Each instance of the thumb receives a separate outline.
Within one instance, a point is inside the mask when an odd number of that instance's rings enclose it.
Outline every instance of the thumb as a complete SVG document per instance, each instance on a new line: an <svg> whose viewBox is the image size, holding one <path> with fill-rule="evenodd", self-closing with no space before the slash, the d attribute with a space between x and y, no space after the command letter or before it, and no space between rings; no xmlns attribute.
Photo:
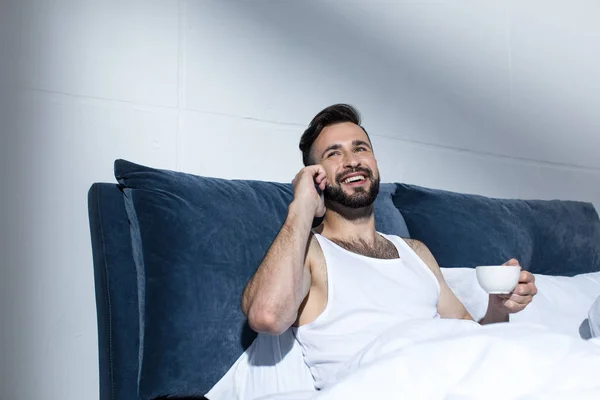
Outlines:
<svg viewBox="0 0 600 400"><path fill-rule="evenodd" d="M501 265L510 266L520 266L520 264L518 260L513 258L509 260L503 264Z"/></svg>

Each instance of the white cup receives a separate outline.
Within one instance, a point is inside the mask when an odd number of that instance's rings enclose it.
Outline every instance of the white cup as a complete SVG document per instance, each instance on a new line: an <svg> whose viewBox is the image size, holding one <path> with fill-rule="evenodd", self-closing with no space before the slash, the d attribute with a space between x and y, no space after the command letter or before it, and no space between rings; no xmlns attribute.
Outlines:
<svg viewBox="0 0 600 400"><path fill-rule="evenodd" d="M481 287L489 294L506 294L511 292L516 286L518 284L521 268L520 266L492 265L494 266L476 266L476 276Z"/></svg>

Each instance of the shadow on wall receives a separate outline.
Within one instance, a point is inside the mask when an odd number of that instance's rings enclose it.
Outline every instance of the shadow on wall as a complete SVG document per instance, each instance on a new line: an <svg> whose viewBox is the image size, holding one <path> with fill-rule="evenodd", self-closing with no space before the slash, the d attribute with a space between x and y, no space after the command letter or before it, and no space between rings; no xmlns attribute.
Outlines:
<svg viewBox="0 0 600 400"><path fill-rule="evenodd" d="M506 96L487 101L481 100L490 97L485 88L468 82L461 82L451 75L432 75L431 72L444 67L424 68L424 63L444 65L443 53L448 51L440 40L433 49L424 47L414 37L407 36L405 41L376 36L376 30L366 29L368 20L362 25L335 10L335 6L313 1L309 4L298 2L238 2L225 3L231 13L240 14L282 37L288 46L312 52L313 59L320 60L324 69L333 69L336 74L343 75L342 81L365 88L365 107L360 107L365 114L384 117L397 123L402 131L408 126L408 132L394 132L394 136L419 141L418 133L424 130L435 133L439 138L466 130L478 135L492 135L505 134L510 131L507 114L509 110L508 73L505 68L499 66L506 74L502 79L506 85ZM389 136L392 132L376 132L380 135ZM376 109L367 109L374 104L378 105Z"/></svg>
<svg viewBox="0 0 600 400"><path fill-rule="evenodd" d="M483 153L599 169L600 164L592 149L600 143L598 120L592 110L600 98L593 86L580 84L568 92L564 76L577 75L579 64L600 65L600 58L593 58L580 39L598 31L589 18L574 29L572 21L543 24L537 20L552 21L562 14L572 14L574 8L583 13L586 8L557 5L545 8L541 15L530 6L501 3L411 2L386 2L373 5L368 2L270 2L227 2L211 3L212 8L251 23L273 40L250 42L259 55L272 43L286 48L275 51L289 60L284 64L292 71L275 72L271 79L284 87L294 76L304 80L301 84L289 85L299 97L311 99L309 104L304 104L304 114L297 120L284 122L304 124L322 107L329 105L332 100L353 103L364 113L366 125L373 134ZM581 76L581 82L594 82L593 72ZM536 42L552 48L551 52L539 51ZM244 75L242 58L238 70ZM290 95L290 108L295 105ZM270 62L269 55L262 62Z"/></svg>

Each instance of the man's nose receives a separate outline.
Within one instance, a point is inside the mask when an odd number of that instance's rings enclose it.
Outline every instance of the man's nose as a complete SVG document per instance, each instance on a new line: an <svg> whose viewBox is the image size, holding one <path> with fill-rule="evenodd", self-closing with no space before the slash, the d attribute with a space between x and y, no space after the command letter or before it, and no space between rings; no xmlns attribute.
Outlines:
<svg viewBox="0 0 600 400"><path fill-rule="evenodd" d="M346 156L345 161L345 167L348 168L358 168L356 167L360 166L360 162L354 153L350 153L352 154Z"/></svg>

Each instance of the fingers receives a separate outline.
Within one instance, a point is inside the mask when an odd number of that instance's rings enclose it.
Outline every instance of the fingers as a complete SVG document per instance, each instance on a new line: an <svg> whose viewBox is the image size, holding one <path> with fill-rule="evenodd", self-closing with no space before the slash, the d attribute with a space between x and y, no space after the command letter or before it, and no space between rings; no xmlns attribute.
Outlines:
<svg viewBox="0 0 600 400"><path fill-rule="evenodd" d="M535 276L528 271L521 270L519 277L519 282L515 288L513 289L511 293L497 295L497 299L499 299L502 307L510 313L516 313L521 311L527 307L533 300L533 298L537 293L537 288L535 284ZM502 265L515 266L520 266L517 259L511 259Z"/></svg>
<svg viewBox="0 0 600 400"><path fill-rule="evenodd" d="M303 168L298 172L292 181L292 185L299 181L306 176L310 176L316 182L317 178L321 179L326 176L325 171L322 166L318 165L312 165Z"/></svg>
<svg viewBox="0 0 600 400"><path fill-rule="evenodd" d="M327 178L324 178L321 182L320 184L319 182L319 188L324 191L327 186Z"/></svg>
<svg viewBox="0 0 600 400"><path fill-rule="evenodd" d="M524 303L526 300L526 298L532 298L532 295L528 294L521 295L513 292L506 294L498 294L498 297L503 300L512 300L518 303Z"/></svg>
<svg viewBox="0 0 600 400"><path fill-rule="evenodd" d="M507 302L509 300L517 304L524 305L524 306L532 302L532 296L530 295L524 295L512 294L507 300L506 298Z"/></svg>
<svg viewBox="0 0 600 400"><path fill-rule="evenodd" d="M510 300L505 300L503 304L505 308L510 312L508 313L516 313L521 311L525 308L527 304L521 304L509 299Z"/></svg>
<svg viewBox="0 0 600 400"><path fill-rule="evenodd" d="M292 181L294 200L297 200L310 206L314 206L314 217L322 217L325 213L325 207L322 194L321 196L318 190L324 191L328 182L326 172L321 165L313 165L303 168L298 172Z"/></svg>
<svg viewBox="0 0 600 400"><path fill-rule="evenodd" d="M534 297L530 295L524 296L513 294L507 299L503 299L503 303L505 307L510 311L508 312L515 313L524 310L532 301Z"/></svg>
<svg viewBox="0 0 600 400"><path fill-rule="evenodd" d="M519 262L518 260L513 258L509 260L503 264L501 265L512 266L520 266Z"/></svg>
<svg viewBox="0 0 600 400"><path fill-rule="evenodd" d="M535 296L537 293L537 287L535 284L535 276L527 271L521 271L519 279L519 283L513 291L513 293L524 296Z"/></svg>
<svg viewBox="0 0 600 400"><path fill-rule="evenodd" d="M528 271L521 270L519 277L519 283L523 283L527 284L536 282L535 281L535 276L531 273ZM504 263L503 265L508 266L520 266L518 260L513 258Z"/></svg>
<svg viewBox="0 0 600 400"><path fill-rule="evenodd" d="M519 283L511 293L523 296L532 296L536 294L537 294L537 289L534 283Z"/></svg>
<svg viewBox="0 0 600 400"><path fill-rule="evenodd" d="M325 171L323 167L319 164L314 164L303 168L301 172L305 172L313 176L314 177L320 174L325 174Z"/></svg>
<svg viewBox="0 0 600 400"><path fill-rule="evenodd" d="M535 282L535 276L531 273L527 271L521 271L519 278L519 282L522 283L531 283Z"/></svg>
<svg viewBox="0 0 600 400"><path fill-rule="evenodd" d="M533 301L533 297L536 295L537 291L536 287L531 283L526 284L519 284L511 293L507 294L497 295L501 300L502 304L510 313L514 313L522 311L527 306Z"/></svg>
<svg viewBox="0 0 600 400"><path fill-rule="evenodd" d="M316 184L320 187L323 182L324 179L327 179L327 174L326 174L324 169L319 164L319 168L317 168L313 175L313 179L314 179ZM321 190L325 188L323 187L322 186Z"/></svg>
<svg viewBox="0 0 600 400"><path fill-rule="evenodd" d="M314 179L315 183L318 185L321 190L324 190L327 184L327 179L326 175L323 170L323 172L318 174Z"/></svg>
<svg viewBox="0 0 600 400"><path fill-rule="evenodd" d="M498 296L503 307L506 308L509 313L515 313L521 311L526 308L526 306L532 302L534 296L528 295L520 295L512 293L513 294L499 295Z"/></svg>
<svg viewBox="0 0 600 400"><path fill-rule="evenodd" d="M321 165L316 164L316 165L307 166L300 170L292 181L292 185L295 187L300 181L306 179L310 179L323 191L326 187L328 182L326 172Z"/></svg>

